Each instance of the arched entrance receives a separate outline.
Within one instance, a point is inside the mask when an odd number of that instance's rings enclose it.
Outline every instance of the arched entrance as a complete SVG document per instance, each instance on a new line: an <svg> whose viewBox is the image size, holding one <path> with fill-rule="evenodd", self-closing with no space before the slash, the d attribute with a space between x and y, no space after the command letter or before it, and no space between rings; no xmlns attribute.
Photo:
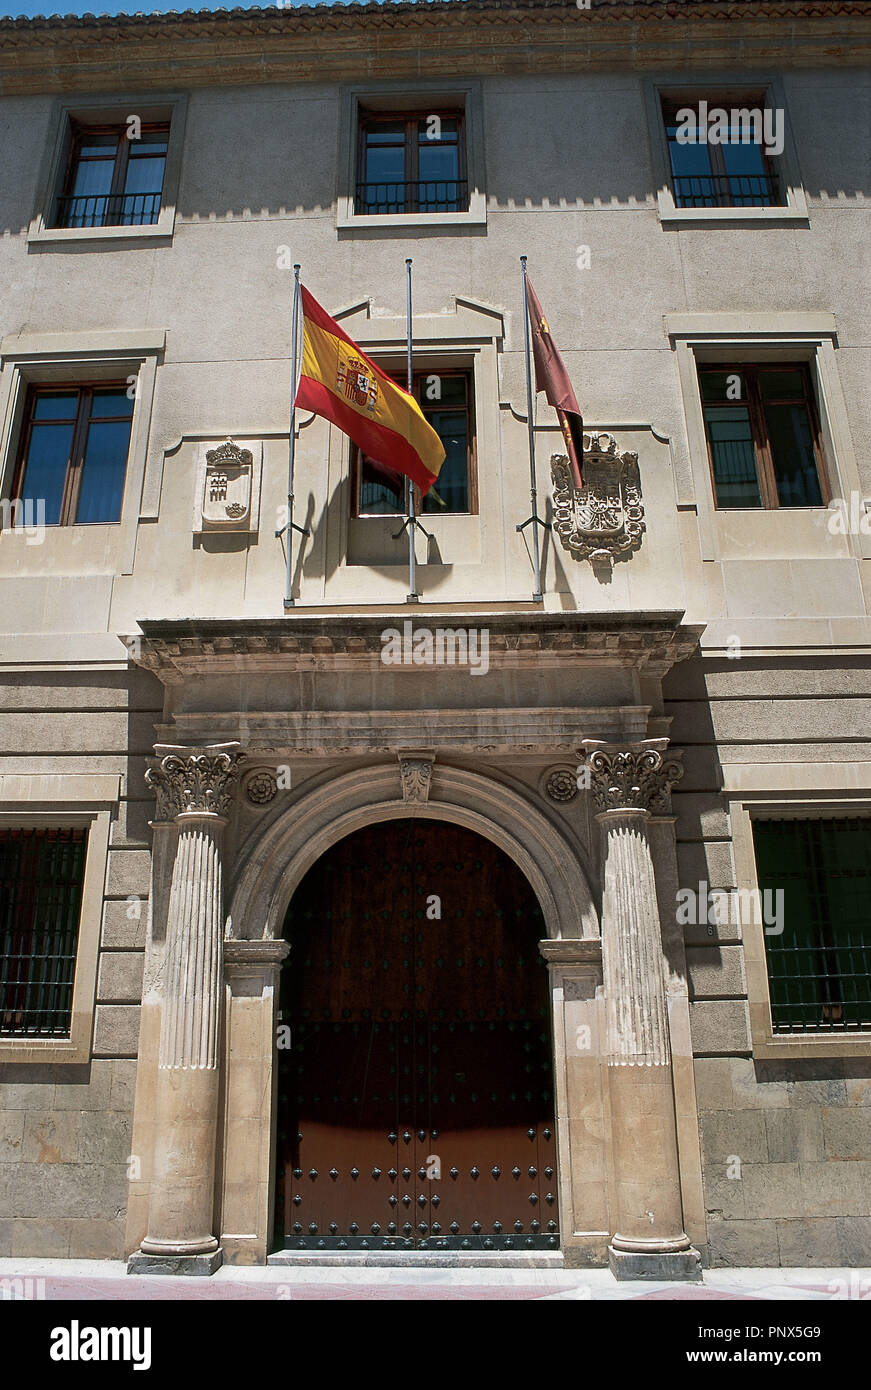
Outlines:
<svg viewBox="0 0 871 1390"><path fill-rule="evenodd" d="M491 841L458 824L419 818L388 820L354 831L328 849L302 879L290 902L283 932L292 947L282 973L281 1022L289 1026L291 1049L279 1051L276 1242L292 1249L559 1249L559 1236L549 987L537 942L546 934L538 900L517 865Z"/></svg>

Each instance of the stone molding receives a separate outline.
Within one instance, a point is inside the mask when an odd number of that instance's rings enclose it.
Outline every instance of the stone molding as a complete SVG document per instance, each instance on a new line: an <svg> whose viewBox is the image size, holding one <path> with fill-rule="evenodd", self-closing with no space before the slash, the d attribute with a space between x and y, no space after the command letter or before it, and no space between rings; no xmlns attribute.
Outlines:
<svg viewBox="0 0 871 1390"><path fill-rule="evenodd" d="M554 510L554 529L565 549L578 561L589 559L595 568L603 567L610 572L615 561L627 558L641 546L645 525L637 454L619 451L616 439L607 433L584 434L583 470L584 486L579 489L574 486L568 456L555 454L551 458Z"/></svg>
<svg viewBox="0 0 871 1390"><path fill-rule="evenodd" d="M108 50L144 83L164 81L168 70L180 86L235 85L263 80L266 55L270 81L293 82L355 80L363 69L373 78L420 78L423 51L430 55L428 73L479 76L504 73L507 56L523 49L530 72L573 72L629 66L647 44L663 68L732 61L738 43L746 68L801 64L802 56L817 66L858 65L868 59L867 8L858 0L845 0L827 13L811 0L715 0L677 7L664 0L626 1L588 9L533 0L468 0L461 6L443 3L415 4L397 3L338 6L303 5L289 13L272 9L109 16L10 18L0 20L0 70L7 95L55 90L104 91ZM626 25L638 27L637 43L625 48Z"/></svg>
<svg viewBox="0 0 871 1390"><path fill-rule="evenodd" d="M195 748L178 745L155 744L157 762L146 770L145 781L158 797L156 823L172 822L182 815L207 815L226 816L232 800L243 756L238 741Z"/></svg>
<svg viewBox="0 0 871 1390"><path fill-rule="evenodd" d="M299 792L288 795L280 813L264 826L260 820L237 851L232 898L227 913L236 930L246 930L269 939L280 938L287 904L305 873L333 843L365 825L409 815L407 807L397 796L397 764L395 758L356 768L338 777L314 778ZM599 941L598 916L584 867L585 855L568 829L552 821L539 806L533 792L522 795L502 781L440 760L435 793L416 807L415 815L462 825L485 836L505 851L527 878L539 902L549 937Z"/></svg>
<svg viewBox="0 0 871 1390"><path fill-rule="evenodd" d="M295 615L291 629L283 619L141 620L142 636L125 638L132 661L170 681L205 672L223 674L255 670L269 673L316 669L353 671L382 669L383 632L386 626L401 626L406 614L371 617L359 615L300 615ZM562 665L572 656L610 666L630 667L661 675L696 651L704 626L683 624L681 610L566 614L497 612L456 614L452 624L487 625L491 668L520 669L545 662Z"/></svg>
<svg viewBox="0 0 871 1390"><path fill-rule="evenodd" d="M426 803L429 799L435 753L422 754L400 753L398 757L403 801L407 803Z"/></svg>
<svg viewBox="0 0 871 1390"><path fill-rule="evenodd" d="M619 746L603 744L593 740L586 740L582 743L591 777L591 789L595 806L600 813L638 811L649 814L666 813L669 809L671 787L682 778L684 770L677 754L672 751L664 757L668 741L663 738Z"/></svg>

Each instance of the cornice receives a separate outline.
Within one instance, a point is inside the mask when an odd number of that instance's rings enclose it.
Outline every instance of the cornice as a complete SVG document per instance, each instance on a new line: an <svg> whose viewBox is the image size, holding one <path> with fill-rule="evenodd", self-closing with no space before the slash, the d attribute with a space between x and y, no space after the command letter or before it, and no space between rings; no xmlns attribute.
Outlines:
<svg viewBox="0 0 871 1390"><path fill-rule="evenodd" d="M740 50L741 67L861 65L871 51L871 0L593 0L589 11L568 0L400 0L390 3L127 15L0 19L0 90L4 93L130 91L165 85L169 65L174 85L194 87L274 82L324 82L360 79L431 78L647 66L670 67L728 65Z"/></svg>
<svg viewBox="0 0 871 1390"><path fill-rule="evenodd" d="M342 671L380 668L384 632L410 622L415 629L458 628L487 629L490 665L506 668L538 667L582 658L584 663L635 668L660 676L696 650L704 627L683 624L681 611L616 612L599 614L497 613L467 615L407 613L381 615L301 616L288 619L139 620L143 635L126 639L132 659L168 683L182 681L206 668L211 674L296 669Z"/></svg>

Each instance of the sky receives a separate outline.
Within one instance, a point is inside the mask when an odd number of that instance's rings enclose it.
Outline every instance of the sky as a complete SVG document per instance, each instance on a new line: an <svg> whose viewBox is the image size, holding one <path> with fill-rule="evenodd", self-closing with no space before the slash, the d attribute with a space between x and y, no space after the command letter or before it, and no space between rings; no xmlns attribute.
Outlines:
<svg viewBox="0 0 871 1390"><path fill-rule="evenodd" d="M251 0L223 0L223 4L215 0L101 0L62 0L0 0L0 17L31 17L58 14L79 16L84 14L109 15L144 13L165 13L169 11L200 10L214 10L224 8L258 8ZM311 3L315 0L286 0L286 7L295 7L301 3ZM342 0L319 0L320 3L342 3ZM264 7L275 0L263 0Z"/></svg>

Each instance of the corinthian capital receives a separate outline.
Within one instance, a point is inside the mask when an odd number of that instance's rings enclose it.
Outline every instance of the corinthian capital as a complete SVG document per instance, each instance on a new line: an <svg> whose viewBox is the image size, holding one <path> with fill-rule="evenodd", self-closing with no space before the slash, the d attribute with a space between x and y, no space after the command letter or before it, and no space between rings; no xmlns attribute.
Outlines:
<svg viewBox="0 0 871 1390"><path fill-rule="evenodd" d="M145 780L157 795L157 821L173 820L182 813L211 813L221 816L226 815L233 796L240 763L244 757L237 742L196 748L168 745L155 745L156 763L145 772Z"/></svg>
<svg viewBox="0 0 871 1390"><path fill-rule="evenodd" d="M673 752L666 753L667 739L656 739L643 742L609 746L593 740L585 740L583 744L594 803L599 811L638 809L653 813L662 813L668 809L670 789L684 774L678 755Z"/></svg>

